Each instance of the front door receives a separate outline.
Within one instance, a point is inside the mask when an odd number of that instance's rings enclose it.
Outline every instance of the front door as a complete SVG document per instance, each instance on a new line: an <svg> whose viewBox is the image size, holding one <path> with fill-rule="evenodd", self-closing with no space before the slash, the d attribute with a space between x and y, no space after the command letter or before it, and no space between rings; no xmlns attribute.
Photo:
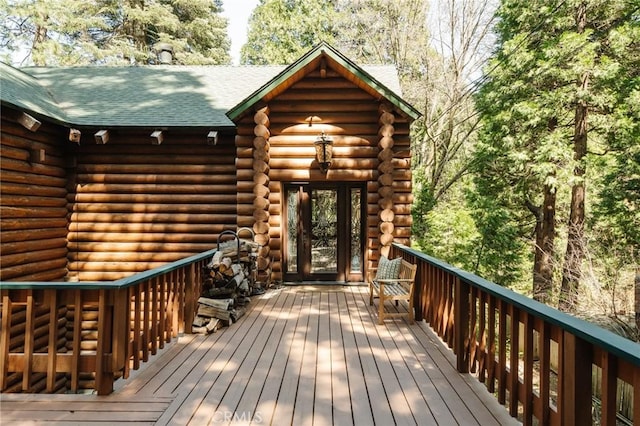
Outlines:
<svg viewBox="0 0 640 426"><path fill-rule="evenodd" d="M306 183L285 185L286 198L284 240L284 281L323 281L327 282L362 281L363 257L364 225L361 219L364 215L364 191L362 185L349 183L333 184L323 184Z"/></svg>

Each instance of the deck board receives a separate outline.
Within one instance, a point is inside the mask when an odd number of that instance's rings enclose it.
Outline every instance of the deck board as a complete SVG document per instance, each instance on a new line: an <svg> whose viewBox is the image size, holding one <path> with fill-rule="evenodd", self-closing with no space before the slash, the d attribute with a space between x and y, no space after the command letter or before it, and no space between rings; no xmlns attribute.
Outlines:
<svg viewBox="0 0 640 426"><path fill-rule="evenodd" d="M119 381L113 394L108 396L82 395L44 395L8 394L0 395L0 424L33 424L45 421L49 424L104 424L247 425L252 424L377 425L410 424L467 425L518 424L481 385L468 376L457 373L454 367L455 358L425 323L407 324L404 319L388 320L383 326L377 325L377 306L370 307L366 286L300 286L271 290L252 300L250 311L236 323L208 336L183 336L160 351L125 381Z"/></svg>

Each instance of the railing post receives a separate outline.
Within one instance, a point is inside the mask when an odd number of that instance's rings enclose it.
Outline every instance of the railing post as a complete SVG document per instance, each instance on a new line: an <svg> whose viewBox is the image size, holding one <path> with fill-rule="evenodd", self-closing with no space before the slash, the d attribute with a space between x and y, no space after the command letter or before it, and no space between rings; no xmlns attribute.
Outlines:
<svg viewBox="0 0 640 426"><path fill-rule="evenodd" d="M633 418L636 423L640 422L640 368L635 368L633 380Z"/></svg>
<svg viewBox="0 0 640 426"><path fill-rule="evenodd" d="M113 312L112 311L113 305L112 292L104 289L99 289L98 336L96 356L95 387L98 395L109 395L113 390L114 377L111 371L110 356L111 352Z"/></svg>
<svg viewBox="0 0 640 426"><path fill-rule="evenodd" d="M455 277L454 310L454 349L456 356L456 366L458 371L462 373L469 373L469 367L468 344L470 335L469 306L470 288L469 284Z"/></svg>
<svg viewBox="0 0 640 426"><path fill-rule="evenodd" d="M131 310L130 305L129 293L128 289L118 289L114 291L112 342L111 348L112 358L112 364L110 369L112 374L119 371L123 371L124 378L128 378L128 352L130 337L130 323L131 325L130 314Z"/></svg>
<svg viewBox="0 0 640 426"><path fill-rule="evenodd" d="M420 322L424 319L423 314L423 309L424 305L423 300L423 286L425 285L424 281L425 279L424 268L419 266L417 269L416 274L414 288L414 304L415 320ZM411 260L416 263L415 259Z"/></svg>
<svg viewBox="0 0 640 426"><path fill-rule="evenodd" d="M195 268L195 264L190 264L188 268L187 274L185 282L185 296L184 319L184 332L191 335L192 331L191 323L192 325L195 315Z"/></svg>
<svg viewBox="0 0 640 426"><path fill-rule="evenodd" d="M48 295L49 311L48 351L47 364L47 373L46 386L47 392L52 393L55 391L57 372L57 356L58 352L57 347L57 342L58 306L58 294L56 289L49 289L44 292Z"/></svg>
<svg viewBox="0 0 640 426"><path fill-rule="evenodd" d="M592 396L592 348L588 343L571 333L565 330L563 340L563 358L561 378L562 386L561 402L562 406L561 413L562 417L561 421L564 426L591 424Z"/></svg>
<svg viewBox="0 0 640 426"><path fill-rule="evenodd" d="M2 290L2 333L0 333L0 391L4 391L7 385L7 381L9 360L10 338L10 332L12 321L12 302L8 291Z"/></svg>

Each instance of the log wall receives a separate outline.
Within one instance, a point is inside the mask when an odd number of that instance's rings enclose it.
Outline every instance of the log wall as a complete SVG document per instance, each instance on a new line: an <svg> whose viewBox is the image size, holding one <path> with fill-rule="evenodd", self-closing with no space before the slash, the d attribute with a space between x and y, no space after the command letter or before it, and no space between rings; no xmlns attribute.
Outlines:
<svg viewBox="0 0 640 426"><path fill-rule="evenodd" d="M388 105L375 98L332 70L321 72L319 68L269 102L268 109L261 105L238 121L237 152L239 203L247 206L247 214L238 216L238 226L253 226L257 233L264 233L268 224L268 244L274 279L282 280L282 220L281 211L283 207L282 183L300 181L316 182L329 181L367 182L366 253L369 264L377 262L381 247L395 242L409 244L411 223L411 186L409 121ZM334 142L332 165L326 175L320 171L315 156L314 142L323 130ZM251 216L249 206L268 210L268 214L261 213L259 218ZM256 155L263 161L255 163ZM264 152L255 154L260 149Z"/></svg>
<svg viewBox="0 0 640 426"><path fill-rule="evenodd" d="M132 275L214 247L221 231L251 226L260 245L260 281L265 281L272 270L274 280L282 279L282 182L366 182L366 257L369 267L392 242L409 244L411 221L411 187L409 121L392 106L372 96L329 68L325 73L317 69L266 104L260 104L239 120L236 138L222 134L218 145L207 145L205 130L174 129L164 132L161 145L151 144L150 129L110 130L107 144L97 144L92 134L101 129L83 129L79 145L69 141L69 129L45 123L34 133L17 124L18 111L3 109L2 146L1 261L0 280L54 280L109 281ZM326 175L319 170L313 142L323 131L334 140L333 161Z"/></svg>
<svg viewBox="0 0 640 426"><path fill-rule="evenodd" d="M66 180L67 176L63 147L60 143L66 136L64 129L44 122L34 133L17 123L19 112L2 107L2 126L0 132L0 192L2 196L0 200L0 280L23 281L50 281L63 280L67 273L67 235Z"/></svg>
<svg viewBox="0 0 640 426"><path fill-rule="evenodd" d="M152 145L149 132L111 132L108 144L97 144L92 140L94 132L84 132L80 145L75 147L76 167L70 179L68 200L70 214L69 239L69 276L80 281L104 281L117 279L214 248L219 234L226 229L236 229L236 215L237 209L235 151L232 137L222 137L216 146L206 144L205 132L188 132L174 130L165 133L162 144Z"/></svg>

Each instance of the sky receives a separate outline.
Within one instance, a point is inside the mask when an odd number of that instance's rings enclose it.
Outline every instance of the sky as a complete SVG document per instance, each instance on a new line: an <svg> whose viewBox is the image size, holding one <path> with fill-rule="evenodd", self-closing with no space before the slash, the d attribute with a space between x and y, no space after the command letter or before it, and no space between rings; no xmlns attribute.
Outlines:
<svg viewBox="0 0 640 426"><path fill-rule="evenodd" d="M222 15L229 19L228 33L231 39L231 53L233 64L238 65L239 63L240 49L247 39L248 20L251 13L258 4L260 0L223 0L223 11Z"/></svg>

